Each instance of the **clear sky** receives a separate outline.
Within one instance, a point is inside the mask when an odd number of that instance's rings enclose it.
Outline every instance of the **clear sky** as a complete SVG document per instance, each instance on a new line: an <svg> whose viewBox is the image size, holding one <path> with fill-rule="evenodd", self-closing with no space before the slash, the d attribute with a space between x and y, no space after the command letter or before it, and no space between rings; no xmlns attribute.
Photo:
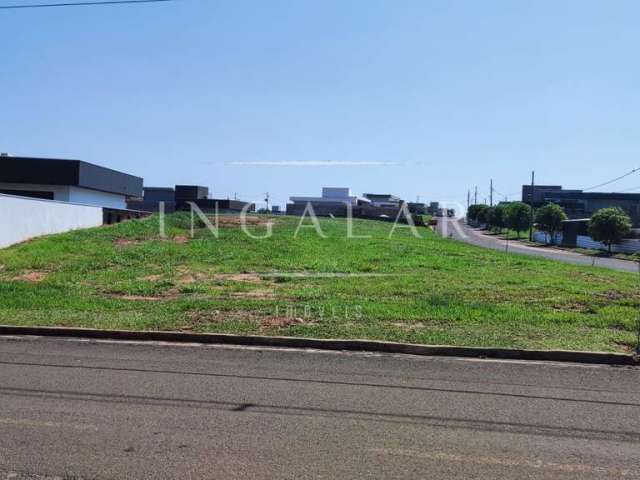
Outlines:
<svg viewBox="0 0 640 480"><path fill-rule="evenodd" d="M466 202L467 189L479 185L481 201L488 195L490 176L501 194L516 194L535 168L538 181L584 189L640 167L640 2L633 0L494 1L356 0L178 0L169 3L117 6L0 10L0 150L16 155L78 158L142 176L149 187L190 183L209 185L214 196L238 195L245 200L259 200L267 190L281 206L290 195L317 195L322 186L349 186L357 195L366 192L392 193L411 199ZM640 188L640 172L603 190ZM46 0L0 0L0 5L41 3Z"/></svg>

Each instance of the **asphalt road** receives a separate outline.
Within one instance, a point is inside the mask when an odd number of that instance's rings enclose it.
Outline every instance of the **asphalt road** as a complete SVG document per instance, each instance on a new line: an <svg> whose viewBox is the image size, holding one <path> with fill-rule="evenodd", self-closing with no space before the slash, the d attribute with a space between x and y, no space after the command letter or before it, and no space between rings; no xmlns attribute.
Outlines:
<svg viewBox="0 0 640 480"><path fill-rule="evenodd" d="M633 367L609 367L461 359L236 348L209 346L179 346L0 337L0 478L234 479L317 478L535 479L540 478L611 479L640 478L640 369Z"/></svg>
<svg viewBox="0 0 640 480"><path fill-rule="evenodd" d="M438 231L445 236L481 247L546 258L573 264L603 267L621 271L637 273L639 269L638 263L630 261L611 258L594 257L583 255L573 252L544 247L533 247L510 241L507 249L506 241L493 236L487 236L477 229L472 228L466 225L459 219L438 218Z"/></svg>

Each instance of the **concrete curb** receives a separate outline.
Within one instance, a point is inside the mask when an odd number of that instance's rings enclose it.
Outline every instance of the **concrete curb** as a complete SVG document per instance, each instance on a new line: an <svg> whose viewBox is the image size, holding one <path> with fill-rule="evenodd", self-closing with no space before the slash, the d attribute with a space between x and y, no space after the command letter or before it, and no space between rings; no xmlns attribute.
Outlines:
<svg viewBox="0 0 640 480"><path fill-rule="evenodd" d="M113 340L212 344L310 349L338 351L350 351L431 356L444 356L539 361L568 362L588 364L625 365L640 365L640 357L622 354L598 352L567 351L559 350L554 351L423 345L381 341L365 340L313 339L295 337L244 336L240 335L171 332L161 331L133 331L54 327L0 326L0 335L15 335L96 339Z"/></svg>

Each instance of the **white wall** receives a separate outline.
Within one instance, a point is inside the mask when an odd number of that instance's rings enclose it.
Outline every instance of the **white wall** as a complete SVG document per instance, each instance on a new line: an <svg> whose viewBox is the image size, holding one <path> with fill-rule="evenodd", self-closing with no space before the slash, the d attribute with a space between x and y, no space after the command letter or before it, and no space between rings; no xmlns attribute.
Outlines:
<svg viewBox="0 0 640 480"><path fill-rule="evenodd" d="M77 187L70 187L69 196L68 201L73 203L89 205L93 205L110 208L119 209L125 209L127 208L125 196L93 190Z"/></svg>
<svg viewBox="0 0 640 480"><path fill-rule="evenodd" d="M534 242L546 244L548 240L549 244L561 245L563 240L563 234L559 232L555 234L554 238L547 237L549 236L543 232L539 231L535 231L533 235L533 240Z"/></svg>
<svg viewBox="0 0 640 480"><path fill-rule="evenodd" d="M70 186L41 185L29 184L16 184L0 182L0 189L31 191L38 191L53 192L54 196L54 200L59 201L118 209L127 209L125 196L88 189L80 187Z"/></svg>
<svg viewBox="0 0 640 480"><path fill-rule="evenodd" d="M640 239L631 239L627 240L624 240L619 244L612 245L612 252L619 253L625 253L632 254L640 251ZM577 246L582 248L591 249L597 249L606 250L607 246L599 242L594 241L590 236L577 236Z"/></svg>
<svg viewBox="0 0 640 480"><path fill-rule="evenodd" d="M79 205L62 202L34 199L0 194L0 249L38 236L64 232L76 229L100 226L103 222L103 213L102 208L93 206Z"/></svg>
<svg viewBox="0 0 640 480"><path fill-rule="evenodd" d="M0 189L12 190L52 192L54 195L54 200L67 202L70 201L70 187L68 186L45 185L29 184L17 184L0 182Z"/></svg>

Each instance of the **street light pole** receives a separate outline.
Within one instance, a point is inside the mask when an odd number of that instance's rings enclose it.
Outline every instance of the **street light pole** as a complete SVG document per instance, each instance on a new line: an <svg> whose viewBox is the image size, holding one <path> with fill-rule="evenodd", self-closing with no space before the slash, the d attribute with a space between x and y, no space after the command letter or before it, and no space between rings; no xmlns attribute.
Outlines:
<svg viewBox="0 0 640 480"><path fill-rule="evenodd" d="M534 212L534 201L535 179L535 171L532 171L531 183L530 202L530 222L529 237L529 241L532 242L533 240Z"/></svg>
<svg viewBox="0 0 640 480"><path fill-rule="evenodd" d="M493 207L493 190L494 192L493 185L493 181L491 178L490 183L490 206Z"/></svg>

